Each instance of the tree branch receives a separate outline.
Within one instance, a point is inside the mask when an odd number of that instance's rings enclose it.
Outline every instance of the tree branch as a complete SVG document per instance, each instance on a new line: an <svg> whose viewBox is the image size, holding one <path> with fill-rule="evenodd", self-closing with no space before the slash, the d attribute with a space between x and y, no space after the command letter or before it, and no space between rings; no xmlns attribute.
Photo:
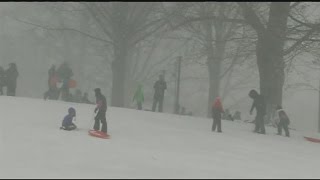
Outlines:
<svg viewBox="0 0 320 180"><path fill-rule="evenodd" d="M244 17L251 26L259 33L262 31L266 30L265 29L264 25L263 25L258 17L254 11L248 6L247 2L238 2L237 4L241 7L243 11L243 15Z"/></svg>
<svg viewBox="0 0 320 180"><path fill-rule="evenodd" d="M27 24L38 27L48 30L66 31L73 31L79 33L83 35L99 41L101 41L108 44L113 44L112 42L102 38L94 36L85 32L80 31L76 29L70 28L60 28L59 26L59 28L46 26L37 24L30 22L25 21L20 19L18 19L14 17L9 17L17 21Z"/></svg>
<svg viewBox="0 0 320 180"><path fill-rule="evenodd" d="M312 30L308 31L308 33L301 38L299 40L286 50L284 50L284 55L287 55L288 54L301 44L302 42L307 41L310 36L315 32L315 29L310 29Z"/></svg>
<svg viewBox="0 0 320 180"><path fill-rule="evenodd" d="M186 20L177 25L173 26L171 24L171 30L175 30L178 29L178 28L186 25L193 22L209 20L221 20L226 22L230 22L237 23L246 24L246 21L242 19L235 19L225 18L221 18L214 16L204 16L200 17L186 17Z"/></svg>

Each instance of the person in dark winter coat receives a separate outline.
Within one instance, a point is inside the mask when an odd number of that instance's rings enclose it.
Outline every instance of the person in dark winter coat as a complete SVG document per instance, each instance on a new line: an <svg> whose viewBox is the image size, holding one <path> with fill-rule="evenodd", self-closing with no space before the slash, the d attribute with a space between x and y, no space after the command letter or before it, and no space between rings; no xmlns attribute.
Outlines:
<svg viewBox="0 0 320 180"><path fill-rule="evenodd" d="M224 113L223 107L221 101L220 97L217 97L214 102L212 108L212 114L213 120L212 131L216 131L215 130L218 125L218 132L222 132L221 125L221 114Z"/></svg>
<svg viewBox="0 0 320 180"><path fill-rule="evenodd" d="M263 96L258 94L258 92L254 90L251 90L249 93L249 97L253 99L253 103L250 110L250 116L255 107L256 111L255 124L255 128L254 132L262 134L265 134L264 119L264 118L266 114L266 106L265 101Z"/></svg>
<svg viewBox="0 0 320 180"><path fill-rule="evenodd" d="M99 88L97 88L93 91L95 91L96 103L97 105L94 111L96 113L94 126L93 129L97 131L99 131L100 127L100 123L101 121L102 125L101 131L105 133L107 133L107 125L106 118L107 104L105 96L101 93L101 89Z"/></svg>
<svg viewBox="0 0 320 180"><path fill-rule="evenodd" d="M10 62L9 67L5 72L6 77L7 91L7 96L15 96L16 94L17 78L19 75L16 64L15 63L11 63Z"/></svg>
<svg viewBox="0 0 320 180"><path fill-rule="evenodd" d="M53 77L57 75L56 70L56 68L54 64L52 65L51 65L50 69L48 71L48 86L49 90L52 85L51 81Z"/></svg>
<svg viewBox="0 0 320 180"><path fill-rule="evenodd" d="M6 79L5 72L3 68L3 67L0 66L0 95L1 95L5 94L3 92L3 87L7 86L6 85Z"/></svg>
<svg viewBox="0 0 320 180"><path fill-rule="evenodd" d="M74 108L70 107L68 110L68 114L64 117L62 124L63 125L59 128L61 129L71 131L69 130L73 130L77 128L77 127L73 122L73 120L76 116L76 112Z"/></svg>
<svg viewBox="0 0 320 180"><path fill-rule="evenodd" d="M277 135L282 135L282 127L285 131L285 133L288 138L290 136L289 131L288 125L290 124L290 121L286 113L281 106L282 105L278 105L276 109L277 111L277 115L278 115L276 119L276 122L278 131Z"/></svg>
<svg viewBox="0 0 320 180"><path fill-rule="evenodd" d="M152 111L155 112L157 104L159 104L158 106L158 110L159 112L163 112L163 106L164 96L164 92L167 88L166 81L165 83L164 77L165 76L161 75L159 76L159 80L156 81L154 85L154 89L155 91L153 101Z"/></svg>
<svg viewBox="0 0 320 180"><path fill-rule="evenodd" d="M55 69L55 65L52 65L49 70L48 73L48 88L49 88L47 92L45 92L44 97L45 101L48 97L50 99L55 99L56 101L59 97L59 90L57 86L58 81L59 81L57 73Z"/></svg>
<svg viewBox="0 0 320 180"><path fill-rule="evenodd" d="M57 69L57 73L60 81L61 80L63 83L63 84L61 88L62 98L65 101L67 101L69 93L69 82L71 78L73 75L73 73L67 62L62 63L64 64L59 65L61 66Z"/></svg>

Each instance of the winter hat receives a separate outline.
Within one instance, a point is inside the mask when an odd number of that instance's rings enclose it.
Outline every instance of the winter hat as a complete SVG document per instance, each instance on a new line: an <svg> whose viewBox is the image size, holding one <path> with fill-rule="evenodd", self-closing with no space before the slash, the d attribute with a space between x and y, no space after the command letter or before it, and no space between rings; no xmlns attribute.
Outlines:
<svg viewBox="0 0 320 180"><path fill-rule="evenodd" d="M71 107L68 109L68 113L71 114L72 112L75 116L76 112L75 109Z"/></svg>

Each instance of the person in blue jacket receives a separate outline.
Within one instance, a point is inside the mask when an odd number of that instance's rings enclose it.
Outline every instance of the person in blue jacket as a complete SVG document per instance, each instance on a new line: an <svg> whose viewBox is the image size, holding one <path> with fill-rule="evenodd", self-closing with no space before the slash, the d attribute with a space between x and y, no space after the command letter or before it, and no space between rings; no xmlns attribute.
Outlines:
<svg viewBox="0 0 320 180"><path fill-rule="evenodd" d="M59 128L61 129L71 131L69 130L73 130L77 128L77 127L73 122L74 117L76 117L76 112L74 108L70 107L68 110L68 114L64 117L62 124L63 125Z"/></svg>

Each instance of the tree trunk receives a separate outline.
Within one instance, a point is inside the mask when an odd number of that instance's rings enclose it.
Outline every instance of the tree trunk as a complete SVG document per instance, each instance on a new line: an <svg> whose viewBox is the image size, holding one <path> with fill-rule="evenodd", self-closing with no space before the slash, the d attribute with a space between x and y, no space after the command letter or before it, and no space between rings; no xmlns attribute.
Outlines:
<svg viewBox="0 0 320 180"><path fill-rule="evenodd" d="M220 82L220 73L221 61L214 61L213 63L211 59L208 65L209 77L209 98L208 96L209 101L208 102L208 106L207 117L211 117L212 107L213 102L216 97L219 96Z"/></svg>
<svg viewBox="0 0 320 180"><path fill-rule="evenodd" d="M270 9L269 20L267 29L263 32L258 32L258 38L257 49L256 53L260 79L260 92L265 98L267 105L267 116L266 123L270 122L270 117L274 110L276 105L282 105L282 93L284 82L285 76L284 72L285 64L283 54L287 24L287 18L289 14L289 8L290 2L279 3L277 2L271 4Z"/></svg>
<svg viewBox="0 0 320 180"><path fill-rule="evenodd" d="M223 40L223 29L222 22L219 22L215 24L215 35L216 39L215 43L215 47L213 46L212 42L212 25L209 21L206 24L206 36L207 41L206 46L207 60L207 64L209 76L209 93L208 102L207 117L211 117L212 105L213 102L215 98L219 96L220 88L220 83L221 63L222 63L225 50L226 43Z"/></svg>
<svg viewBox="0 0 320 180"><path fill-rule="evenodd" d="M112 63L112 70L113 74L112 81L112 94L111 105L117 107L124 107L124 102L125 86L125 82L126 72L124 68L126 67L127 50L126 45L124 40L119 40L121 41L116 42L114 46L114 60Z"/></svg>
<svg viewBox="0 0 320 180"><path fill-rule="evenodd" d="M112 17L112 24L113 38L114 46L113 44L114 52L114 60L112 63L113 80L112 81L112 92L111 105L117 107L124 107L125 103L125 89L127 64L128 46L128 40L126 36L128 30L126 22L127 24L128 2L113 2L112 9L114 14Z"/></svg>

